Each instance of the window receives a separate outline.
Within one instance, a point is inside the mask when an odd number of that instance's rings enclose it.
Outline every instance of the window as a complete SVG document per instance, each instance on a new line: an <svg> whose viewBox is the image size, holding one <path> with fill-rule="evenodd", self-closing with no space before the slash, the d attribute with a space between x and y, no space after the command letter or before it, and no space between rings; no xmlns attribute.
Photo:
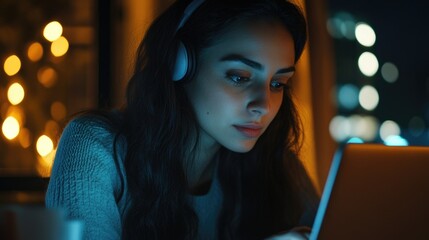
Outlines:
<svg viewBox="0 0 429 240"><path fill-rule="evenodd" d="M326 25L334 42L336 65L336 87L333 91L334 101L338 109L338 115L331 120L330 131L334 139L339 142L353 138L352 141L379 142L391 145L427 145L429 141L427 130L429 115L429 69L427 64L429 33L426 29L427 17L426 8L420 3L416 1L351 1L329 0L329 18Z"/></svg>
<svg viewBox="0 0 429 240"><path fill-rule="evenodd" d="M79 111L93 107L97 104L97 76L94 13L95 1L85 0L29 1L8 1L2 1L0 12L0 122L1 127L0 148L0 168L2 175L12 172L26 173L44 176L48 175L61 131L70 115Z"/></svg>

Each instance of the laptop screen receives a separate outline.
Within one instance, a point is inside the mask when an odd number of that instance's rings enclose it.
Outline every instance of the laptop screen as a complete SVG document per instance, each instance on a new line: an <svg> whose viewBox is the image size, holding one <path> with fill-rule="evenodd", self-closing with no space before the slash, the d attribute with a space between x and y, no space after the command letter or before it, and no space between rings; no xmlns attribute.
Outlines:
<svg viewBox="0 0 429 240"><path fill-rule="evenodd" d="M310 238L311 240L336 239L429 239L429 230L426 230L429 225L429 147L417 146L387 146L379 144L346 144L338 149L333 159L328 177L326 181L318 211L315 220Z"/></svg>

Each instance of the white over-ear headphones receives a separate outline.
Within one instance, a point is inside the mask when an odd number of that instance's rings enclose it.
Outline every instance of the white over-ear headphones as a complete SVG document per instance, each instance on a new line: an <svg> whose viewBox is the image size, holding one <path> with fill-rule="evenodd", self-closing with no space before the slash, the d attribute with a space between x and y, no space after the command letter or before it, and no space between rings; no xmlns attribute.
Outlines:
<svg viewBox="0 0 429 240"><path fill-rule="evenodd" d="M192 71L195 64L195 57L193 53L185 45L181 40L179 44L174 68L172 77L173 81L180 81ZM179 29L183 27L187 20L192 14L205 0L194 0L189 4L185 10L181 20L176 30L176 34Z"/></svg>

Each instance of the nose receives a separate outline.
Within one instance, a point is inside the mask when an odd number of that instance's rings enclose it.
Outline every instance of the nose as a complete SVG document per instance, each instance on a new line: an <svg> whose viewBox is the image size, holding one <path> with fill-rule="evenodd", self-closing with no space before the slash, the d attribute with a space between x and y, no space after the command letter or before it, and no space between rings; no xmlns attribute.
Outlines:
<svg viewBox="0 0 429 240"><path fill-rule="evenodd" d="M270 88L262 85L258 86L255 86L251 92L250 90L249 96L249 100L247 104L247 108L250 114L260 116L266 115L270 110Z"/></svg>

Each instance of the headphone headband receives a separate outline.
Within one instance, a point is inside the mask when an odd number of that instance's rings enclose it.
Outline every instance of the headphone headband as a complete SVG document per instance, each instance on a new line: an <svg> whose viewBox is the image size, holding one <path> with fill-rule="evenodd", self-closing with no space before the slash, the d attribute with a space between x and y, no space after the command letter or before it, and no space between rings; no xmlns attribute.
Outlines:
<svg viewBox="0 0 429 240"><path fill-rule="evenodd" d="M194 57L193 52L188 49L182 41L180 41L176 55L176 60L175 65L173 71L173 75L172 77L173 81L180 81L192 72L195 65L194 61L195 55ZM188 19L192 14L205 0L193 0L186 8L181 19L177 28L176 29L176 33L185 24Z"/></svg>
<svg viewBox="0 0 429 240"><path fill-rule="evenodd" d="M182 28L184 24L185 24L188 19L192 14L205 0L194 0L188 5L184 11L184 13L180 22L176 30L176 32L181 28Z"/></svg>

